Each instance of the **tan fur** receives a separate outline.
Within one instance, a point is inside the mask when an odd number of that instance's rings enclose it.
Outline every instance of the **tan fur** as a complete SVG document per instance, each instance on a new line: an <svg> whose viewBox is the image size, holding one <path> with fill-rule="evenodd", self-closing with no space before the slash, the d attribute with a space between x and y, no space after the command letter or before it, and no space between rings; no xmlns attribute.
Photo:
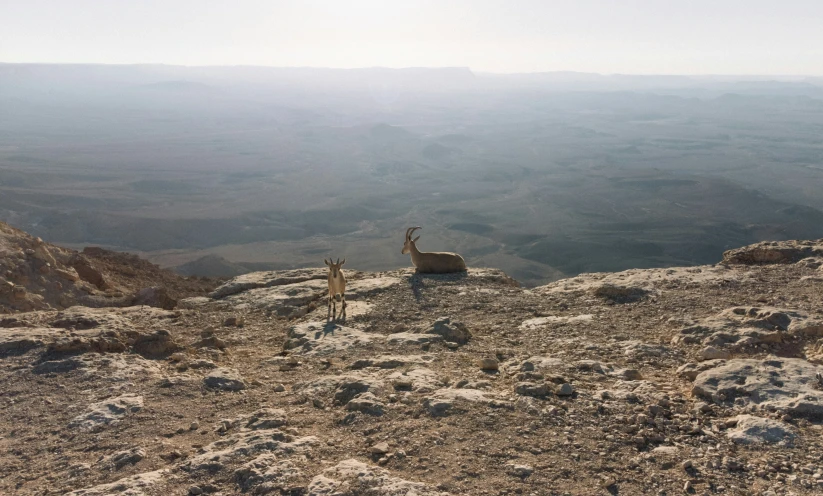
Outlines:
<svg viewBox="0 0 823 496"><path fill-rule="evenodd" d="M410 254L413 265L416 267L418 272L425 273L452 273L466 271L467 269L464 259L459 254L448 252L420 252L416 246L416 242L419 238L419 236L413 240L410 238L415 229L422 229L419 227L416 227L407 229L406 238L401 254Z"/></svg>
<svg viewBox="0 0 823 496"><path fill-rule="evenodd" d="M346 280L341 268L345 262L345 258L341 263L338 257L336 263L324 259L325 264L329 267L328 283L329 287L327 320L331 317L332 321L342 317L341 321L346 319L346 305L345 296ZM338 315L336 309L337 301L341 301L341 314Z"/></svg>

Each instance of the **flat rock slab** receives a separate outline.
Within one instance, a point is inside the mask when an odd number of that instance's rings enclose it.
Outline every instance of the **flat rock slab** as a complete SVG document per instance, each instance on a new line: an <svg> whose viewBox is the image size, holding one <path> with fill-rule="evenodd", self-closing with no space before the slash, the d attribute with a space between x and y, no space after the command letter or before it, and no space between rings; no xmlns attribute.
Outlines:
<svg viewBox="0 0 823 496"><path fill-rule="evenodd" d="M246 385L242 377L239 372L233 369L223 368L216 368L203 378L206 386L217 389L228 391L238 391L246 388Z"/></svg>
<svg viewBox="0 0 823 496"><path fill-rule="evenodd" d="M18 328L0 328L0 354L20 354L32 349L45 346L46 342L50 341L54 338L55 330L47 328L35 328L22 327Z"/></svg>
<svg viewBox="0 0 823 496"><path fill-rule="evenodd" d="M325 355L343 351L355 347L365 346L373 342L385 341L382 335L368 333L356 328L341 325L335 322L327 322L313 321L295 325L290 328L284 348L298 354L307 355Z"/></svg>
<svg viewBox="0 0 823 496"><path fill-rule="evenodd" d="M423 405L431 415L435 416L444 415L460 402L488 404L493 400L488 394L479 390L469 389L441 389L437 391L432 395L424 399Z"/></svg>
<svg viewBox="0 0 823 496"><path fill-rule="evenodd" d="M410 365L417 365L427 363L432 361L434 357L430 355L382 355L371 358L361 358L350 364L348 368L353 369L360 369L372 367L387 369L392 369Z"/></svg>
<svg viewBox="0 0 823 496"><path fill-rule="evenodd" d="M151 491L152 487L166 479L169 475L169 471L165 469L142 473L120 479L114 482L77 490L67 494L67 496L106 496L114 494L125 496L144 496L155 493Z"/></svg>
<svg viewBox="0 0 823 496"><path fill-rule="evenodd" d="M224 299L234 306L245 305L275 311L279 308L286 307L304 306L311 302L319 299L328 293L328 282L324 279L312 279L297 283L250 289L229 296Z"/></svg>
<svg viewBox="0 0 823 496"><path fill-rule="evenodd" d="M533 318L522 322L520 326L520 330L529 330L545 328L553 324L580 323L591 322L594 318L594 316L590 314L580 314L582 315L568 316L548 316Z"/></svg>
<svg viewBox="0 0 823 496"><path fill-rule="evenodd" d="M723 310L717 314L701 320L682 329L672 342L676 343L695 344L699 343L719 348L727 347L736 350L761 344L781 343L790 335L815 338L823 335L823 320L811 317L803 312L766 306L762 307L739 306Z"/></svg>
<svg viewBox="0 0 823 496"><path fill-rule="evenodd" d="M341 494L349 494L350 488L358 488L365 494L380 496L445 496L449 493L444 493L424 483L410 481L392 475L387 470L361 462L355 459L347 459L334 466L324 470L321 474L313 478L308 487L308 496L331 496Z"/></svg>
<svg viewBox="0 0 823 496"><path fill-rule="evenodd" d="M307 453L319 444L319 439L314 436L296 438L277 429L265 429L261 430L244 431L228 435L204 447L200 453L182 464L180 468L189 471L198 471L215 472L226 467L227 464L254 454L272 453L283 457L298 453Z"/></svg>
<svg viewBox="0 0 823 496"><path fill-rule="evenodd" d="M757 265L768 264L786 264L795 263L807 257L818 257L823 256L823 240L809 241L772 241L762 242L723 252L723 262L729 264Z"/></svg>
<svg viewBox="0 0 823 496"><path fill-rule="evenodd" d="M389 344L408 345L410 344L417 345L428 343L443 341L443 337L439 335L435 334L404 332L389 334L386 338Z"/></svg>
<svg viewBox="0 0 823 496"><path fill-rule="evenodd" d="M727 431L727 437L737 444L774 444L784 446L791 446L796 436L796 431L791 425L781 421L749 415L739 415L737 418L737 426Z"/></svg>
<svg viewBox="0 0 823 496"><path fill-rule="evenodd" d="M429 393L445 386L444 382L440 378L437 373L427 368L421 367L416 367L409 370L401 371L397 371L389 375L388 379L395 389L402 390L409 390L420 393Z"/></svg>
<svg viewBox="0 0 823 496"><path fill-rule="evenodd" d="M280 271L264 271L245 274L234 278L220 286L216 290L210 294L210 298L219 299L253 289L260 288L289 285L311 280L326 280L328 273L328 269L322 268L307 268L305 269L300 269Z"/></svg>
<svg viewBox="0 0 823 496"><path fill-rule="evenodd" d="M260 455L236 470L234 474L236 479L242 490L247 491L266 483L281 483L290 481L296 479L303 474L293 463L288 460L281 460L279 456L271 453L265 453ZM271 492L264 489L258 492L258 494Z"/></svg>
<svg viewBox="0 0 823 496"><path fill-rule="evenodd" d="M128 354L84 354L38 363L31 368L35 374L48 374L53 373L60 374L74 371L83 376L106 382L126 382L159 379L162 375L162 371L155 361L148 360L138 355Z"/></svg>
<svg viewBox="0 0 823 496"><path fill-rule="evenodd" d="M696 376L692 393L717 403L732 404L737 400L746 405L751 404L758 405L762 408L773 408L781 412L799 416L823 417L823 390L817 389L817 374L823 373L823 366L812 364L805 360L793 358L775 358L765 360L747 359L719 360L716 367L701 372Z"/></svg>
<svg viewBox="0 0 823 496"><path fill-rule="evenodd" d="M696 286L725 282L738 281L751 277L747 273L720 266L707 266L649 269L634 269L613 273L586 273L573 278L565 279L533 289L537 292L560 293L570 293L587 292L606 298L624 298L641 297L653 294L672 285L681 286L685 285Z"/></svg>
<svg viewBox="0 0 823 496"><path fill-rule="evenodd" d="M308 382L298 383L293 386L293 390L309 398L329 397L333 395L333 399L336 403L345 404L358 394L366 392L371 392L377 394L382 394L384 387L382 381L366 374L352 374L325 376Z"/></svg>
<svg viewBox="0 0 823 496"><path fill-rule="evenodd" d="M70 422L69 427L87 430L95 430L112 424L118 422L125 417L142 409L143 405L143 397L132 394L126 394L89 405L86 412L76 417Z"/></svg>

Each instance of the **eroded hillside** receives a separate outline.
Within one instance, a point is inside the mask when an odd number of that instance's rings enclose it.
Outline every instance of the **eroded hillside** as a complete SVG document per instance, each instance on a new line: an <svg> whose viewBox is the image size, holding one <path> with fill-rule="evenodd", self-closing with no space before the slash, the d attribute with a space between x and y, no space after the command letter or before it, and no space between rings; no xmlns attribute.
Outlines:
<svg viewBox="0 0 823 496"><path fill-rule="evenodd" d="M0 221L0 314L83 305L93 307L147 305L174 309L178 298L206 293L215 287L217 281L212 279L180 276L132 255L91 247L79 252L48 243Z"/></svg>
<svg viewBox="0 0 823 496"><path fill-rule="evenodd" d="M378 273L348 272L348 320L337 323L326 321L325 269L251 273L232 279L207 295L182 297L172 310L142 306L46 308L18 311L0 324L0 467L0 493L98 495L238 494L343 495L573 494L819 494L823 481L823 242L761 244L726 253L725 263L709 266L588 274L527 290L498 270L476 268L462 275L426 276L406 270Z"/></svg>

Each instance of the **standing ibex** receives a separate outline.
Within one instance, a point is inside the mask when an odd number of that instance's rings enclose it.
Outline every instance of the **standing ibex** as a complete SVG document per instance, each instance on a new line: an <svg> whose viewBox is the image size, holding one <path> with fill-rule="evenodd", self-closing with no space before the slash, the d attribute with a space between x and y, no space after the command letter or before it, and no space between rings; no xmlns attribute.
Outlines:
<svg viewBox="0 0 823 496"><path fill-rule="evenodd" d="M341 267L346 261L345 257L341 263L339 257L336 263L324 259L325 264L329 267L328 284L329 287L327 321L330 317L334 320L342 315L342 320L346 319L346 306L345 295L346 279L342 272ZM342 308L341 315L337 315L336 304L337 301L342 301Z"/></svg>
<svg viewBox="0 0 823 496"><path fill-rule="evenodd" d="M451 273L465 271L467 270L464 259L459 255L455 253L445 252L420 252L417 248L415 243L419 238L419 236L412 240L411 236L415 230L422 228L420 227L413 227L407 229L405 242L401 254L411 254L411 259L418 272L425 273Z"/></svg>

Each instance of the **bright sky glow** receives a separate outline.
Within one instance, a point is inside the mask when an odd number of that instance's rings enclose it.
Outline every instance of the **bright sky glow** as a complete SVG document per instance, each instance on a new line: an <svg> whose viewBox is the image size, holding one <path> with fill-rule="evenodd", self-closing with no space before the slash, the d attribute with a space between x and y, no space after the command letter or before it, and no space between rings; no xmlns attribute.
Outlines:
<svg viewBox="0 0 823 496"><path fill-rule="evenodd" d="M467 66L476 71L493 72L572 71L645 74L771 74L823 76L823 0L437 0L397 1L389 0L139 0L0 0L0 61L71 63L303 66L352 68L356 67Z"/></svg>

